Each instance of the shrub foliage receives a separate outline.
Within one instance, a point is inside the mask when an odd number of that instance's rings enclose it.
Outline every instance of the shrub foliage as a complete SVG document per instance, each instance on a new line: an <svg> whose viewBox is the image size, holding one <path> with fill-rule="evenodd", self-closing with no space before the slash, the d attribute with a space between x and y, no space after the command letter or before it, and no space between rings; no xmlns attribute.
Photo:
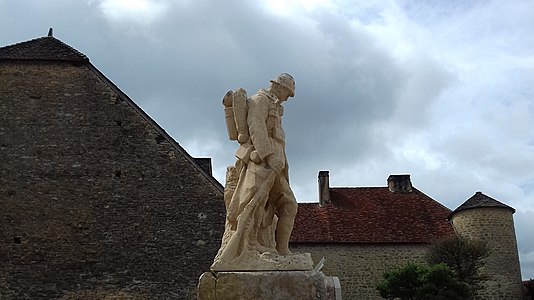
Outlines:
<svg viewBox="0 0 534 300"><path fill-rule="evenodd" d="M447 299L458 300L471 299L471 294L469 286L465 283L456 280L452 271L444 264L439 264L428 266L412 264L406 266L384 274L384 279L377 287L381 296L386 299L415 300L443 300Z"/></svg>
<svg viewBox="0 0 534 300"><path fill-rule="evenodd" d="M489 248L486 242L466 238L458 236L454 236L435 243L429 250L427 256L427 262L430 264L446 264L453 272L456 279L469 285L474 293L481 288L480 283L486 277L481 273L481 269L485 264L485 260L490 254Z"/></svg>

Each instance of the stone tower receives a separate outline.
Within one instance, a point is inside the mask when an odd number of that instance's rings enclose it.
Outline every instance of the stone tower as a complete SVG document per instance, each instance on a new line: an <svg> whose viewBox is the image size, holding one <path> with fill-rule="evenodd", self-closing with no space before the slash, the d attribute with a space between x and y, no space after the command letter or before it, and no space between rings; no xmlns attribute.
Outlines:
<svg viewBox="0 0 534 300"><path fill-rule="evenodd" d="M513 220L514 209L480 192L478 192L470 198L455 210L449 217L456 231L459 235L473 239L487 241L490 249L490 254L482 271L488 278L483 284L483 288L479 292L480 299L523 299L521 284L521 276L517 246L516 238Z"/></svg>

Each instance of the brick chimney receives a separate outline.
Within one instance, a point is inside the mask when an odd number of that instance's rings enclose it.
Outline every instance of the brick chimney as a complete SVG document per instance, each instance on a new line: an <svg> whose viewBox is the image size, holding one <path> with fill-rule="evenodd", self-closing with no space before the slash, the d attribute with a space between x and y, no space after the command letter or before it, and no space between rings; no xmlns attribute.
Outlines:
<svg viewBox="0 0 534 300"><path fill-rule="evenodd" d="M326 203L330 203L329 182L329 171L319 171L318 178L319 199L319 206L323 207Z"/></svg>
<svg viewBox="0 0 534 300"><path fill-rule="evenodd" d="M410 176L409 174L406 174L402 175L390 175L387 180L389 190L392 192L411 192L412 190L412 186Z"/></svg>

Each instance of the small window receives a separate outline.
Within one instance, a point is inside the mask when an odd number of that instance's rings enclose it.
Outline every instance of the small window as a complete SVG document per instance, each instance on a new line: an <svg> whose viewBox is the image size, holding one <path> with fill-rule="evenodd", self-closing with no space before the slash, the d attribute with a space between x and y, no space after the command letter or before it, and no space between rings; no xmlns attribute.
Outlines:
<svg viewBox="0 0 534 300"><path fill-rule="evenodd" d="M162 143L165 139L161 134L158 134L155 138L156 143L158 144Z"/></svg>

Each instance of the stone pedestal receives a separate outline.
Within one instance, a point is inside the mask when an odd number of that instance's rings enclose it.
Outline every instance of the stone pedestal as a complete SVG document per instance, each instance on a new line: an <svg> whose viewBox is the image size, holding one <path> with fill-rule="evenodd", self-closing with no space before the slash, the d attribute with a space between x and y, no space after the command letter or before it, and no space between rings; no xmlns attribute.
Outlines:
<svg viewBox="0 0 534 300"><path fill-rule="evenodd" d="M327 277L322 272L314 271L264 271L260 272L206 272L201 275L198 286L198 300L227 300L244 299L273 300L277 299L284 300L291 299L308 300L317 299L328 300L341 299L341 291L337 277Z"/></svg>

